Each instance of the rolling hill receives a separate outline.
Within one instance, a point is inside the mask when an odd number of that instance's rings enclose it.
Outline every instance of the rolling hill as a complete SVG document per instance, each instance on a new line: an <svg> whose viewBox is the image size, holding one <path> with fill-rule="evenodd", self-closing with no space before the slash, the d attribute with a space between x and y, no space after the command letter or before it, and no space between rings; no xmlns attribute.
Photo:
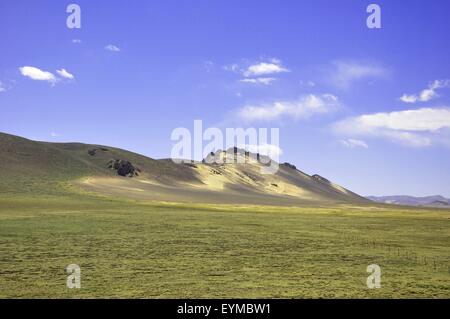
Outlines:
<svg viewBox="0 0 450 319"><path fill-rule="evenodd" d="M228 164L220 165L201 163L176 164L167 159L157 160L108 146L67 143L38 142L0 133L0 298L300 298L448 298L449 231L450 215L448 210L376 204L353 193L318 175L307 175L289 164L283 164L276 175L263 175L258 157L237 149L217 152L209 156L246 159L246 164ZM366 289L367 266L375 263L382 265L384 275L382 289ZM67 289L66 266L75 263L81 267L83 289Z"/></svg>
<svg viewBox="0 0 450 319"><path fill-rule="evenodd" d="M245 152L236 148L210 154L210 156L241 158L245 163L206 164L206 162L177 164L169 159L157 160L124 150L106 146L75 143L51 143L34 141L0 132L0 169L2 176L0 183L0 193L20 193L57 194L75 190L81 190L103 195L142 200L207 203L223 203L277 205L321 205L341 203L366 203L368 200L318 175L311 176L300 171L290 164L280 164L278 172L272 175L261 174L262 165L258 155Z"/></svg>

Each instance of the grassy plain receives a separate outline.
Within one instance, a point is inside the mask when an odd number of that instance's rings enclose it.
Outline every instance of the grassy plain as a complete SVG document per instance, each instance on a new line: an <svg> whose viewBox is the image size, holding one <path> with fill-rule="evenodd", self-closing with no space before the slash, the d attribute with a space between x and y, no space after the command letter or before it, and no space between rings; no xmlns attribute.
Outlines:
<svg viewBox="0 0 450 319"><path fill-rule="evenodd" d="M152 159L114 148L92 157L87 151L97 146L74 143L58 144L38 142L0 133L0 298L126 298L217 298L221 297L274 298L450 298L450 210L409 208L364 204L343 205L337 204L322 206L327 201L316 201L316 206L306 207L197 204L159 202L143 198L133 200L121 198L126 190L101 196L81 189L75 182L87 177L114 175L105 166L110 158L126 158L141 167L150 180L168 180L191 181L195 174L185 167ZM377 263L382 269L381 289L369 290L366 285L367 267ZM81 266L81 289L67 289L66 284L67 275L65 269L70 263ZM292 170L290 174L306 189L315 190L319 186L308 177Z"/></svg>
<svg viewBox="0 0 450 319"><path fill-rule="evenodd" d="M70 192L55 195L29 194L0 194L0 298L91 298L95 297L134 298L217 298L222 297L275 298L450 298L450 212L443 210L394 208L362 206L316 207L309 208L217 205L194 205L135 201ZM366 266L375 263L382 267L382 285L380 289L369 290L366 285ZM73 263L81 265L81 289L67 289L65 267Z"/></svg>

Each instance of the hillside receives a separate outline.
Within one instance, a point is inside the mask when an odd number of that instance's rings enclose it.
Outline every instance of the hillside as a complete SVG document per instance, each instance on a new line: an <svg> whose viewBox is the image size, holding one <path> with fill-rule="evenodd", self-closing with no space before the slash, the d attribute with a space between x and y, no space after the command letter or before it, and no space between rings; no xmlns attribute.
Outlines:
<svg viewBox="0 0 450 319"><path fill-rule="evenodd" d="M217 152L211 156L244 157L246 164L175 164L170 160L156 160L108 146L67 143L60 144L38 142L0 133L0 298L330 298L448 298L449 231L450 215L449 210L374 204L318 175L307 175L289 164L283 164L276 175L261 175L261 162L243 151ZM366 289L366 267L374 262L379 263L389 278L383 281L382 289ZM66 289L66 267L75 263L82 268L82 289Z"/></svg>
<svg viewBox="0 0 450 319"><path fill-rule="evenodd" d="M217 152L214 156L222 156L245 157L245 163L216 164L198 163L177 164L167 159L157 160L134 153L112 147L77 143L53 143L32 141L21 137L0 133L0 169L2 176L0 183L0 193L20 193L55 194L68 191L67 185L87 191L105 195L143 200L175 201L186 202L261 204L276 205L326 204L339 203L365 203L367 200L318 175L311 176L300 171L288 163L281 164L277 173L272 175L261 174L262 163L250 154L237 149Z"/></svg>

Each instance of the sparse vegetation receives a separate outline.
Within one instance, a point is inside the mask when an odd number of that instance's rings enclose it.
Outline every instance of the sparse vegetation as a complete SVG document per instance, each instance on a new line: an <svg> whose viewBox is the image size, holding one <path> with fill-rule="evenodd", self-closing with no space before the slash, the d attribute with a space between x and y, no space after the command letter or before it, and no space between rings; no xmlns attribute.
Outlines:
<svg viewBox="0 0 450 319"><path fill-rule="evenodd" d="M179 171L164 161L146 160L135 154L111 148L92 156L87 153L93 146L73 144L43 147L40 143L4 136L0 148L1 166L0 191L0 297L38 298L97 297L146 298L181 297L309 298L335 297L378 298L450 297L449 277L450 255L450 211L441 209L408 208L366 204L338 204L306 207L173 203L130 199L127 191L135 184L123 184L122 180L132 183L135 179L117 177L104 165L109 157L126 158L144 170L160 172L162 179L174 173L188 178L191 166ZM113 195L89 193L72 182L78 178L100 174L121 182L119 191ZM366 267L374 262L382 267L382 289L368 290L366 284ZM67 290L65 267L73 263L81 265L82 289ZM70 152L69 158L60 154Z"/></svg>
<svg viewBox="0 0 450 319"><path fill-rule="evenodd" d="M449 277L450 213L442 210L409 210L366 207L307 208L249 207L242 206L145 203L75 194L71 196L1 196L0 203L0 297L137 297L141 298L184 297L245 297L298 298L334 297L381 298L450 297ZM80 264L82 271L82 290L68 290L65 284L66 276L65 267L72 263ZM374 262L382 267L382 289L370 290L366 287L366 266Z"/></svg>

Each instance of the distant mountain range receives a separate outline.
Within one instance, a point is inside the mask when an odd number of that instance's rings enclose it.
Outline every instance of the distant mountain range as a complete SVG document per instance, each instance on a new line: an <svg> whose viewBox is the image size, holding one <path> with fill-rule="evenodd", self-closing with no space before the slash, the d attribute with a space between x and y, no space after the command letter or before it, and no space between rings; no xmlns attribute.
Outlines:
<svg viewBox="0 0 450 319"><path fill-rule="evenodd" d="M450 207L450 199L444 197L439 195L422 197L418 197L401 195L395 196L379 196L381 197L373 196L366 197L370 200L381 203L401 205L414 206L439 207Z"/></svg>

